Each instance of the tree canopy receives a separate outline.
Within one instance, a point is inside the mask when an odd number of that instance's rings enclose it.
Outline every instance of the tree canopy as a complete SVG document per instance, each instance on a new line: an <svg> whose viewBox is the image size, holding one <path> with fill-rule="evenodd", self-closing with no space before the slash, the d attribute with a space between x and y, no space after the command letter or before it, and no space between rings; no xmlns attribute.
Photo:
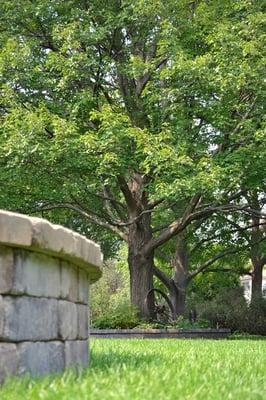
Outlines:
<svg viewBox="0 0 266 400"><path fill-rule="evenodd" d="M1 186L0 207L33 213L38 212L73 226L77 226L77 218L83 218L83 233L93 232L97 236L94 226L100 227L128 243L133 302L143 310L144 295L152 286L153 251L195 221L222 212L239 212L243 214L261 216L262 210L253 210L242 194L249 190L263 193L265 186L265 83L262 76L265 66L263 25L265 21L263 5L251 0L238 1L136 0L87 1L31 0L3 1L1 2L0 39L2 47L0 60L1 90L0 118L2 123L0 141ZM135 293L137 289L143 292L141 296Z"/></svg>

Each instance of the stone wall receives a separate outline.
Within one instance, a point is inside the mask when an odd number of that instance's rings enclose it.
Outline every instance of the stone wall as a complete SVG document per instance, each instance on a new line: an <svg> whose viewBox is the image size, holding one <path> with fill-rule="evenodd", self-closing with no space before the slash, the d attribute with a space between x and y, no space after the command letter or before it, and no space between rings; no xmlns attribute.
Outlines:
<svg viewBox="0 0 266 400"><path fill-rule="evenodd" d="M35 375L59 371L67 367L88 366L88 300L89 285L98 279L101 275L100 269L102 258L99 246L71 230L52 224L44 220L7 212L0 210L0 382L8 375L13 374L19 375L28 372Z"/></svg>

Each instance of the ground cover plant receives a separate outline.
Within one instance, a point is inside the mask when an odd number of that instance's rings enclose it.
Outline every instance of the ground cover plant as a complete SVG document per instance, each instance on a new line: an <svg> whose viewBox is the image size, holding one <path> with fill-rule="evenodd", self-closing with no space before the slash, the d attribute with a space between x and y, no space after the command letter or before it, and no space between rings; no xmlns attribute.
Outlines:
<svg viewBox="0 0 266 400"><path fill-rule="evenodd" d="M255 400L263 399L266 388L264 364L265 365L266 344L265 340L236 340L232 341L196 340L118 340L93 339L91 343L91 367L81 373L79 377L75 376L73 372L66 372L61 375L36 379L13 379L5 384L0 391L0 400L57 400L116 399L144 400L155 399L171 400L182 399L212 400L227 399L241 400L245 399Z"/></svg>

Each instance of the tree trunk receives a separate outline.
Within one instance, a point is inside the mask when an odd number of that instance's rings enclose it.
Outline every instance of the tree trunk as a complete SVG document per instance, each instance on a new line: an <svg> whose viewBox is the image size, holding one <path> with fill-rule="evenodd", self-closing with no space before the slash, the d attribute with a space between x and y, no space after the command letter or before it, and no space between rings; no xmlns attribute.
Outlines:
<svg viewBox="0 0 266 400"><path fill-rule="evenodd" d="M173 304L174 311L174 315L175 319L178 315L184 315L185 311L186 294L188 283L188 256L186 246L182 234L177 236L176 247L175 255L172 261L173 273L173 277L172 279L174 284L174 288L170 293L170 297Z"/></svg>
<svg viewBox="0 0 266 400"><path fill-rule="evenodd" d="M262 297L262 286L263 266L263 262L257 262L259 261L253 259L252 262L253 267L252 274L251 296L251 302L253 302L257 299L263 298Z"/></svg>
<svg viewBox="0 0 266 400"><path fill-rule="evenodd" d="M252 269L251 302L253 302L257 299L262 297L262 283L263 267L265 264L265 257L262 249L263 249L260 242L264 236L264 230L262 226L260 226L260 218L257 216L252 216L252 221L253 227L251 231L250 243L251 245L250 256L252 264ZM250 204L252 208L260 212L261 212L261 207L259 203L258 195L256 191L250 194Z"/></svg>
<svg viewBox="0 0 266 400"><path fill-rule="evenodd" d="M130 273L130 284L131 304L137 307L139 311L139 316L143 318L152 318L154 305L152 299L148 304L146 301L146 297L148 293L153 287L153 256L146 257L133 246L133 248L129 248L129 252L128 261Z"/></svg>
<svg viewBox="0 0 266 400"><path fill-rule="evenodd" d="M151 213L145 213L141 215L143 211L147 209L148 205L148 200L144 188L145 183L142 176L139 174L135 173L132 179L128 184L129 189L132 197L132 202L128 209L129 220L133 220L137 218L136 222L129 225L128 234L128 262L130 274L131 303L138 308L140 317L147 318L152 318L154 310L154 306L153 295L151 296L148 305L146 299L147 294L153 287L153 276L154 252L150 251L148 254L144 251L145 247L152 237L151 220Z"/></svg>
<svg viewBox="0 0 266 400"><path fill-rule="evenodd" d="M175 283L173 281L173 286L172 290L169 291L169 296L173 306L173 319L175 319L180 315L184 315L185 311L186 297L186 285L183 286L183 288L177 287Z"/></svg>

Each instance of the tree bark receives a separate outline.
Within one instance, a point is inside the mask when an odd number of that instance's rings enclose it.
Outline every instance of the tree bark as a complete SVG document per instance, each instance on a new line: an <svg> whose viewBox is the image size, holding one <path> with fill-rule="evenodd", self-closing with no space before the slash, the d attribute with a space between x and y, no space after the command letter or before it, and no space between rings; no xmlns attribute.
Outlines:
<svg viewBox="0 0 266 400"><path fill-rule="evenodd" d="M170 295L171 299L173 303L174 313L175 319L179 315L183 315L185 311L186 293L189 280L188 279L188 274L189 262L188 255L185 242L182 234L177 236L176 243L176 248L175 255L172 261L173 273L173 282L175 287Z"/></svg>
<svg viewBox="0 0 266 400"><path fill-rule="evenodd" d="M187 287L190 281L190 276L188 272L188 256L187 251L184 240L181 234L177 236L175 256L170 263L173 269L172 278L168 277L165 273L158 268L154 267L154 275L164 284L167 289L168 297L171 302L172 306L172 317L174 320L180 315L184 315L185 311Z"/></svg>
<svg viewBox="0 0 266 400"><path fill-rule="evenodd" d="M184 284L182 288L179 286L174 282L173 281L173 286L171 290L169 291L169 295L171 302L173 306L173 319L175 319L180 315L184 315L185 311L186 300L186 296L187 284Z"/></svg>
<svg viewBox="0 0 266 400"><path fill-rule="evenodd" d="M256 216L252 216L252 224L253 226L251 232L250 243L251 245L250 256L252 264L252 270L251 277L252 275L251 294L251 303L258 299L262 298L262 284L263 266L265 265L266 259L262 251L260 243L265 233L264 232L263 226L260 226L260 218ZM255 191L249 194L250 198L248 199L251 206L256 210L261 211L261 207L259 203L258 193Z"/></svg>
<svg viewBox="0 0 266 400"><path fill-rule="evenodd" d="M153 287L153 277L154 255L153 250L148 252L145 251L145 247L152 237L151 220L151 213L143 213L148 207L148 198L144 188L146 183L143 177L139 173L134 173L132 177L127 183L123 182L124 187L122 188L128 207L128 214L129 220L136 221L128 226L128 262L130 274L130 286L131 304L137 307L139 311L139 316L145 318L152 318L154 310L154 305L153 296L150 296L150 300L148 304L146 301L146 297L148 293Z"/></svg>
<svg viewBox="0 0 266 400"><path fill-rule="evenodd" d="M257 300L258 299L262 298L262 284L263 266L264 264L255 260L252 260L252 264L253 268L252 267L252 272L251 297L251 302L253 302Z"/></svg>
<svg viewBox="0 0 266 400"><path fill-rule="evenodd" d="M137 307L140 317L149 319L152 318L154 305L152 299L147 305L146 298L147 294L153 287L153 255L146 256L142 254L136 246L132 245L133 246L129 246L129 251L128 260L130 275L130 284L131 304Z"/></svg>

